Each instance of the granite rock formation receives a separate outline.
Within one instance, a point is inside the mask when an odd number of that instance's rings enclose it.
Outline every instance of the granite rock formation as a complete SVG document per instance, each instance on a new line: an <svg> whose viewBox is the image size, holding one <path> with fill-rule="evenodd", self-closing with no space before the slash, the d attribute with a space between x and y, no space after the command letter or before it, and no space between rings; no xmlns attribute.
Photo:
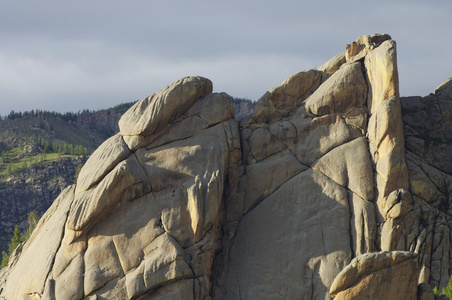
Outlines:
<svg viewBox="0 0 452 300"><path fill-rule="evenodd" d="M399 96L396 45L388 34L361 37L317 70L299 72L264 94L256 104L252 115L237 123L229 96L223 93L212 93L212 83L203 77L187 77L136 103L119 121L120 132L109 139L95 151L81 171L77 184L66 189L42 218L30 240L16 250L7 267L0 271L0 295L8 299L211 299L352 299L366 295L371 299L417 299L419 283L425 297L433 296L427 286L444 286L449 278L450 258L450 232L449 191L451 187L450 143L452 88L450 80L436 90L435 95L401 100Z"/></svg>

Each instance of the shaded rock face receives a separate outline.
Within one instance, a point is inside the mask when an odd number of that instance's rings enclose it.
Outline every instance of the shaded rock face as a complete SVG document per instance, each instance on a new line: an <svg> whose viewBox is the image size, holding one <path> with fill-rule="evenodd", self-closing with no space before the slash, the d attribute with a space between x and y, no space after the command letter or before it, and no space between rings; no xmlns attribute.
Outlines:
<svg viewBox="0 0 452 300"><path fill-rule="evenodd" d="M450 81L438 88L433 100L399 98L395 42L387 35L362 36L320 68L295 74L265 94L256 104L252 115L237 123L229 96L223 93L212 93L212 83L203 77L187 77L136 103L119 121L120 132L109 139L94 152L81 171L77 184L66 189L42 218L30 240L18 248L0 275L0 296L12 299L306 299L352 299L367 295L371 299L417 299L418 283L443 286L449 277L449 184L448 155L438 157L432 147L442 146L432 143L439 139L447 144L448 101L452 101ZM436 137L430 133L442 126L442 136ZM425 113L438 108L438 116ZM430 137L433 142L426 143L422 136ZM376 297L382 288L388 293Z"/></svg>
<svg viewBox="0 0 452 300"><path fill-rule="evenodd" d="M399 226L400 241L393 246L394 250L408 250L419 254L419 265L420 269L419 282L442 287L446 285L450 276L452 266L451 259L451 212L450 197L452 189L452 171L451 167L452 147L452 85L452 81L450 77L434 91L436 92L425 97L412 97L402 98L403 119L405 124L406 156L409 178L409 190L412 196L409 203L406 207L404 216L395 222L394 226Z"/></svg>

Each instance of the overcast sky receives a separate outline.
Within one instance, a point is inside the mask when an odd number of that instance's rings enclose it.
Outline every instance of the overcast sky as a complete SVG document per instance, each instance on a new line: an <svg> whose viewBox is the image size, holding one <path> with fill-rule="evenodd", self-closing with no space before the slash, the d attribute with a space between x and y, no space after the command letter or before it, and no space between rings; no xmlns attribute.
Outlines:
<svg viewBox="0 0 452 300"><path fill-rule="evenodd" d="M397 43L401 95L427 95L452 74L452 0L408 1L321 1L193 0L132 0L128 1L108 0L75 1L53 0L0 0L0 115L7 115L11 110L20 111L35 109L53 110L60 112L107 108L122 103L140 99L159 90L177 79L189 75L199 75L212 79L215 91L256 100L269 89L280 84L284 79L297 72L318 67L335 55L345 50L345 45L363 34L388 33Z"/></svg>

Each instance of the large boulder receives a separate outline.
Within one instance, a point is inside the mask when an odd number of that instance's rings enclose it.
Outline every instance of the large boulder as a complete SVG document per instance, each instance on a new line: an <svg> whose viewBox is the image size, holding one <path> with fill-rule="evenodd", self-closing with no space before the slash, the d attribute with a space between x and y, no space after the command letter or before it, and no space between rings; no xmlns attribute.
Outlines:
<svg viewBox="0 0 452 300"><path fill-rule="evenodd" d="M380 300L395 300L399 299L416 300L418 287L417 281L418 267L415 253L398 251L388 252L367 253L353 259L337 276L334 280L330 288L330 295L336 300L369 299Z"/></svg>

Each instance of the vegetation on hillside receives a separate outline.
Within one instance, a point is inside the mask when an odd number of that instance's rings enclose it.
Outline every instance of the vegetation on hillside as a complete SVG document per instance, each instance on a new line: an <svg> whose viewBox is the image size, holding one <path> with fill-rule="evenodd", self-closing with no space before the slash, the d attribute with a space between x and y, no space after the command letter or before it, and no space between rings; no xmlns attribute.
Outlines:
<svg viewBox="0 0 452 300"><path fill-rule="evenodd" d="M53 111L40 110L36 109L38 110L34 110L22 112L15 112L13 109L6 117L6 119L14 120L20 118L32 116L30 117L50 117L59 118L67 122L71 121L74 122L78 119L77 118L84 114L88 114L92 115L96 113L97 111L85 109L76 113L70 112L61 113ZM115 112L122 114L130 108L136 101L134 102L128 102L117 105L105 110L109 114Z"/></svg>
<svg viewBox="0 0 452 300"><path fill-rule="evenodd" d="M253 101L251 99L245 98L236 97L230 96L232 103L237 104L238 104L242 102L253 103Z"/></svg>
<svg viewBox="0 0 452 300"><path fill-rule="evenodd" d="M39 136L34 136L26 138L22 138L18 146L11 149L5 149L0 152L0 176L5 175L9 175L32 167L47 161L52 161L60 158L67 157L87 156L89 153L88 148L81 145L76 145L64 143L52 142L52 143Z"/></svg>
<svg viewBox="0 0 452 300"><path fill-rule="evenodd" d="M52 145L56 142L63 147L64 143L70 145L80 145L87 148L89 152L93 151L105 140L118 132L118 122L123 113L135 103L133 102L120 104L108 109L95 111L85 110L76 113L72 112L61 113L39 110L34 110L22 112L17 112L13 111L8 115L0 119L0 152L4 150L10 150L19 146L19 143L25 138L30 138L34 136L38 136ZM59 153L55 149L54 153Z"/></svg>
<svg viewBox="0 0 452 300"><path fill-rule="evenodd" d="M433 290L433 291L435 294L440 295L445 295L448 299L452 299L452 275L449 279L448 283L440 292L436 286Z"/></svg>
<svg viewBox="0 0 452 300"><path fill-rule="evenodd" d="M28 227L24 233L21 233L17 224L14 230L13 236L8 247L8 252L2 250L2 259L1 263L0 268L2 268L7 265L10 256L21 243L25 242L29 239L39 220L39 218L35 210L28 213Z"/></svg>

